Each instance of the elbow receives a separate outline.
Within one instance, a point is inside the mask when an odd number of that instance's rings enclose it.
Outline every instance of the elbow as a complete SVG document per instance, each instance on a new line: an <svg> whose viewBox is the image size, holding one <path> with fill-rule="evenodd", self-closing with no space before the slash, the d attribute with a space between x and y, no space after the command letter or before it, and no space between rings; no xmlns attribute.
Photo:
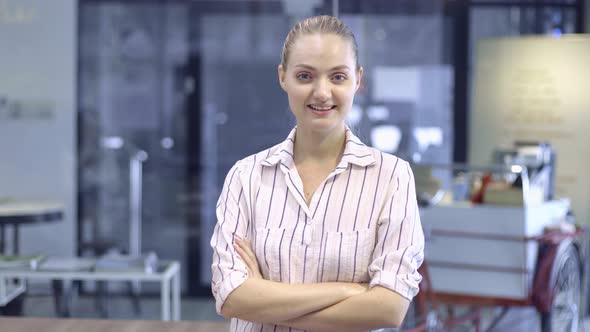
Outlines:
<svg viewBox="0 0 590 332"><path fill-rule="evenodd" d="M380 287L379 288L375 287L375 291L380 295L378 306L380 308L378 316L381 318L381 323L388 328L400 328L402 325L409 307L410 301L397 293Z"/></svg>
<svg viewBox="0 0 590 332"><path fill-rule="evenodd" d="M400 328L403 322L403 318L405 317L400 317L397 315L392 315L395 317L390 318L388 322L388 327L397 329Z"/></svg>
<svg viewBox="0 0 590 332"><path fill-rule="evenodd" d="M219 312L223 317L228 319L233 318L243 318L242 316L248 312L248 305L247 296L245 296L241 290L243 284L232 291L225 299L222 304Z"/></svg>
<svg viewBox="0 0 590 332"><path fill-rule="evenodd" d="M408 308L408 307L404 302L403 304L397 303L393 303L386 307L381 314L382 320L384 327L391 328L400 328L403 324Z"/></svg>
<svg viewBox="0 0 590 332"><path fill-rule="evenodd" d="M228 306L224 304L221 309L221 312L220 312L223 317L227 319L233 318L233 315L231 311L228 307Z"/></svg>
<svg viewBox="0 0 590 332"><path fill-rule="evenodd" d="M223 317L227 319L236 318L248 320L248 317L250 317L251 312L245 303L241 302L238 298L234 298L230 295L223 304L221 308L220 312Z"/></svg>
<svg viewBox="0 0 590 332"><path fill-rule="evenodd" d="M399 315L400 314L389 312L389 315L382 317L382 322L381 324L383 328L389 328L398 329L402 326L404 317Z"/></svg>
<svg viewBox="0 0 590 332"><path fill-rule="evenodd" d="M221 314L224 318L229 319L238 317L235 309L231 302L230 302L228 298L224 303L221 308Z"/></svg>

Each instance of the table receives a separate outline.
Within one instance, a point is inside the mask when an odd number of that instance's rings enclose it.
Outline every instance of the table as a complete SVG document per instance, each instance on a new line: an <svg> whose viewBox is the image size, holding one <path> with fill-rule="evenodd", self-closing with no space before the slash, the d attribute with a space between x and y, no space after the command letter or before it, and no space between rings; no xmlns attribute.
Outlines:
<svg viewBox="0 0 590 332"><path fill-rule="evenodd" d="M63 206L61 203L49 201L30 201L10 200L8 201L0 201L0 253L5 253L5 226L10 225L14 228L12 246L12 254L19 254L19 226L25 224L44 222L54 222L63 219Z"/></svg>
<svg viewBox="0 0 590 332"><path fill-rule="evenodd" d="M63 219L63 206L60 202L36 200L24 200L2 199L0 202L0 254L6 254L19 255L19 229L20 225L46 222L55 222ZM5 230L6 226L11 226L13 230L12 250L8 254L5 245L7 240ZM13 311L18 314L22 309L22 297L9 299L12 301L11 307ZM25 292L22 284L13 295L17 296Z"/></svg>
<svg viewBox="0 0 590 332"><path fill-rule="evenodd" d="M80 331L89 332L103 332L107 331L130 332L142 331L143 332L159 332L163 331L172 332L225 332L229 331L229 322L197 321L167 322L156 321L108 320L72 319L28 318L0 317L0 325L3 331L22 332L42 331L47 332L76 332Z"/></svg>
<svg viewBox="0 0 590 332"><path fill-rule="evenodd" d="M146 272L138 269L98 270L64 271L48 271L40 269L34 270L26 268L20 268L0 269L0 306L5 305L21 293L26 290L26 286L25 279L74 281L72 280L101 281L126 281L159 282L161 285L161 319L165 321L174 320L180 320L180 263L176 261L159 261L156 272ZM14 284L10 281L16 277L20 282Z"/></svg>

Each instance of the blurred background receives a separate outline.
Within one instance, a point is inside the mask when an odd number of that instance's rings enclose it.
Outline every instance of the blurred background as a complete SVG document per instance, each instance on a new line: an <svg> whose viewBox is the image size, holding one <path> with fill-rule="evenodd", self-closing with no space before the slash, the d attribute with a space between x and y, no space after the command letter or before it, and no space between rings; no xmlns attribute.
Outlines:
<svg viewBox="0 0 590 332"><path fill-rule="evenodd" d="M61 222L22 228L19 236L21 253L43 252L50 255L93 257L116 247L129 253L134 245L139 252L155 252L159 258L180 261L182 298L211 299L210 240L215 222L215 207L226 173L237 160L282 141L296 122L288 110L287 98L278 84L276 69L285 35L296 21L307 16L326 14L339 16L355 33L365 77L347 121L365 143L417 163L467 163L476 48L479 41L489 37L552 36L589 32L590 5L582 0L464 0L399 0L209 0L178 1L135 0L0 0L0 196L9 199L53 199L65 204ZM133 209L140 220L140 229L131 227ZM45 294L44 286L33 283L33 293ZM144 294L155 294L159 288L142 287ZM139 160L140 172L135 171L133 160ZM94 285L88 284L84 291L92 293ZM7 235L6 247L16 240Z"/></svg>

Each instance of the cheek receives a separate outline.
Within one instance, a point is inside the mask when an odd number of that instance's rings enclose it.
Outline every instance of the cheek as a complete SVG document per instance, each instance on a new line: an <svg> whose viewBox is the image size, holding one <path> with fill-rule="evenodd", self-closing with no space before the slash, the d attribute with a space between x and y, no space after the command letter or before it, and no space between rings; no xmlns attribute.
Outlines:
<svg viewBox="0 0 590 332"><path fill-rule="evenodd" d="M343 103L348 104L352 103L355 93L355 88L353 87L343 87L342 89L338 89L335 94L336 94L337 98Z"/></svg>
<svg viewBox="0 0 590 332"><path fill-rule="evenodd" d="M289 102L292 106L297 107L301 107L305 102L307 98L308 94L305 88L299 87L295 87L297 88L290 87L287 91Z"/></svg>

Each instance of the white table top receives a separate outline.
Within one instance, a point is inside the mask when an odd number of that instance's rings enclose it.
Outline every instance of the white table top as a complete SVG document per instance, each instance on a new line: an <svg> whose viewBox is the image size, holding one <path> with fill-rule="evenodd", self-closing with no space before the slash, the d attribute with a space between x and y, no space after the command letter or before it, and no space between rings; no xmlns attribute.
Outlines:
<svg viewBox="0 0 590 332"><path fill-rule="evenodd" d="M12 200L8 201L0 201L0 217L14 217L38 215L50 213L56 213L63 212L64 208L63 204L55 201L31 201Z"/></svg>
<svg viewBox="0 0 590 332"><path fill-rule="evenodd" d="M39 268L34 270L26 267L8 268L0 268L0 278L9 277L19 277L35 279L54 279L93 280L102 280L121 281L130 280L155 281L168 280L180 271L180 264L176 261L160 261L158 271L154 272L147 272L143 270L130 268L131 269L100 269L70 270L66 268L62 270L45 270L42 264Z"/></svg>

